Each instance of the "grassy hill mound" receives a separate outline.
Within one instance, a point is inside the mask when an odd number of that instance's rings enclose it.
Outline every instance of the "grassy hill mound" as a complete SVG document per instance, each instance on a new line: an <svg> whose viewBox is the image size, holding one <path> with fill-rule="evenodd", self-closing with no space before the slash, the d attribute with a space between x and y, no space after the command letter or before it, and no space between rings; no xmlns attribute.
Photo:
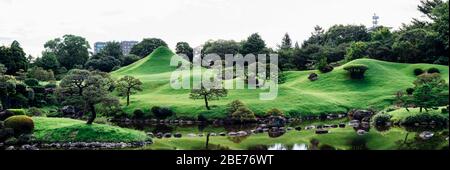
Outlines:
<svg viewBox="0 0 450 170"><path fill-rule="evenodd" d="M149 139L149 138L144 132L107 125L97 124L87 125L85 121L83 121L65 118L55 118L37 117L33 117L33 119L35 126L34 134L37 140L45 142L130 142L145 141Z"/></svg>
<svg viewBox="0 0 450 170"><path fill-rule="evenodd" d="M413 86L412 82L417 78L412 71L417 68L427 69L433 67L438 68L441 72L443 78L448 82L448 67L446 66L427 64L408 64L387 62L370 59L358 59L339 67L335 68L332 72L323 74L316 70L304 71L292 71L286 72L286 82L279 86L278 96L275 100L269 101L259 100L259 94L268 91L259 89L253 90L246 89L242 90L229 90L228 96L217 101L211 101L212 111L205 111L203 100L195 100L189 99L189 89L176 90L171 88L169 84L171 73L176 68L169 66L170 59L173 54L168 48L160 47L147 57L131 65L123 68L112 73L113 78L119 78L126 75L137 77L144 83L144 91L132 96L130 105L124 109L130 113L137 108L148 110L153 106L166 106L171 108L176 112L178 117L191 117L196 118L199 114L203 114L207 117L226 117L226 105L233 100L239 99L246 104L257 114L262 114L269 109L273 108L277 108L292 116L303 115L338 112L345 112L349 109L358 108L369 108L382 109L392 104L396 92ZM349 64L364 64L369 67L364 80L352 80L343 68ZM319 73L319 80L312 82L308 80L309 73Z"/></svg>

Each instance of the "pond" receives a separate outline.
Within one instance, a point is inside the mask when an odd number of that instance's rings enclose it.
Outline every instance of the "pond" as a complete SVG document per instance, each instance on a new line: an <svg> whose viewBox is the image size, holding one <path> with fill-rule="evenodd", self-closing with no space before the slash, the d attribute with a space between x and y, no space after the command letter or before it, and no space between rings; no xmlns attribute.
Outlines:
<svg viewBox="0 0 450 170"><path fill-rule="evenodd" d="M138 149L179 149L177 150L216 149L251 150L368 150L423 149L448 149L448 128L423 127L407 128L396 126L374 127L367 123L360 122L356 124L346 119L331 120L321 121L317 120L311 121L301 121L288 123L285 127L274 128L268 127L264 124L226 125L202 124L175 124L153 123L119 123L118 126L142 130L153 136L154 143ZM206 146L207 134L209 134L209 142Z"/></svg>

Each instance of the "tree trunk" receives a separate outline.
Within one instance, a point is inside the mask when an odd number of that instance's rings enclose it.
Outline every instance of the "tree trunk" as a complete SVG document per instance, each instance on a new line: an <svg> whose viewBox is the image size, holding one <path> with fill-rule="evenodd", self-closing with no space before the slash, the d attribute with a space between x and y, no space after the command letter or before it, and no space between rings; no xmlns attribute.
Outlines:
<svg viewBox="0 0 450 170"><path fill-rule="evenodd" d="M209 141L210 133L207 133L206 140L206 146L205 146L207 150L209 147Z"/></svg>
<svg viewBox="0 0 450 170"><path fill-rule="evenodd" d="M130 92L128 90L127 95L127 105L125 106L129 106L129 105L130 101L129 103L130 97Z"/></svg>
<svg viewBox="0 0 450 170"><path fill-rule="evenodd" d="M92 104L90 104L89 107L91 111L91 114L87 121L87 124L90 124L88 125L92 124L96 117L96 115L95 106Z"/></svg>
<svg viewBox="0 0 450 170"><path fill-rule="evenodd" d="M204 94L204 98L206 109L209 110L210 110L210 108L208 104L207 96L205 95Z"/></svg>
<svg viewBox="0 0 450 170"><path fill-rule="evenodd" d="M420 107L420 112L422 112L422 107Z"/></svg>

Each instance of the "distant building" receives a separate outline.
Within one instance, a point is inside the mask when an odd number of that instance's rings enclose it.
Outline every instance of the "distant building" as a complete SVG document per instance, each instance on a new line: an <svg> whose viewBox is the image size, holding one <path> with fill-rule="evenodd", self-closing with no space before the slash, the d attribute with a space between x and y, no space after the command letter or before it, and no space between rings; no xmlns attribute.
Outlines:
<svg viewBox="0 0 450 170"><path fill-rule="evenodd" d="M134 45L138 44L138 41L122 41L121 44L121 48L124 55L126 55L130 53L131 49Z"/></svg>
<svg viewBox="0 0 450 170"><path fill-rule="evenodd" d="M94 54L96 54L100 52L106 45L106 42L97 42L95 43L94 44Z"/></svg>
<svg viewBox="0 0 450 170"><path fill-rule="evenodd" d="M126 55L130 53L132 47L138 43L138 41L123 41L121 42L120 43L121 49L123 54ZM106 45L108 43L104 42L98 42L94 43L94 54L96 54L100 52Z"/></svg>

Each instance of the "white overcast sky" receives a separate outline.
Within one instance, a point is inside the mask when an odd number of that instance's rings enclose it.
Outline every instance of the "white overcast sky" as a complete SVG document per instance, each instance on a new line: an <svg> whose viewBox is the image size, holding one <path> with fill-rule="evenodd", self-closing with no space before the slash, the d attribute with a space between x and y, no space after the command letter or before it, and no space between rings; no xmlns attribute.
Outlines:
<svg viewBox="0 0 450 170"><path fill-rule="evenodd" d="M239 41L245 38L252 33L258 32L266 42L269 47L277 47L284 33L288 32L293 40L301 42L309 36L316 24L326 28L336 24L362 24L371 27L371 17L375 13L380 16L380 24L397 28L403 23L409 23L411 19L421 17L416 8L421 0L0 0L0 45L7 45L13 40L19 40L26 53L36 56L40 54L46 41L67 34L73 34L85 37L92 46L95 41L128 40L141 40L145 38L157 37L166 41L172 49L178 41L186 41L194 47L198 46L210 39L233 39Z"/></svg>

